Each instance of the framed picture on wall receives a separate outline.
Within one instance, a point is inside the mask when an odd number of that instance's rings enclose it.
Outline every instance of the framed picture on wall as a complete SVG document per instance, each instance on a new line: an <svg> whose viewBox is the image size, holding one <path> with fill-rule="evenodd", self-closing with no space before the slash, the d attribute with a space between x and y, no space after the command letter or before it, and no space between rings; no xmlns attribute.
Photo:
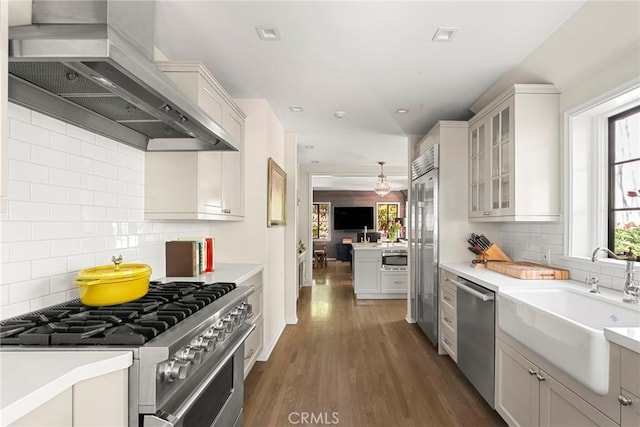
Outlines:
<svg viewBox="0 0 640 427"><path fill-rule="evenodd" d="M268 195L267 218L267 226L270 227L274 225L286 225L286 173L272 158L268 158Z"/></svg>

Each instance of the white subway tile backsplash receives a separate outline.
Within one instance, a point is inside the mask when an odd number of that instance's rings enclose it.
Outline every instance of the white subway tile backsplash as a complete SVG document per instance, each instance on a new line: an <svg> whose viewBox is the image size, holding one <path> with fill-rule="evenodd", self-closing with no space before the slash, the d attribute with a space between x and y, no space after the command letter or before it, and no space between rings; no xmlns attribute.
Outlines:
<svg viewBox="0 0 640 427"><path fill-rule="evenodd" d="M111 179L116 179L118 172L118 166L100 161L95 161L95 175L102 176Z"/></svg>
<svg viewBox="0 0 640 427"><path fill-rule="evenodd" d="M0 306L4 305L9 303L9 285L0 285ZM0 308L0 320L1 318L2 309Z"/></svg>
<svg viewBox="0 0 640 427"><path fill-rule="evenodd" d="M52 168L50 174L50 183L54 185L62 186L67 187L76 187L81 180L83 176L81 173L67 170L64 169Z"/></svg>
<svg viewBox="0 0 640 427"><path fill-rule="evenodd" d="M80 298L79 297L79 291L77 287L73 288L73 289L66 291L66 300L69 301Z"/></svg>
<svg viewBox="0 0 640 427"><path fill-rule="evenodd" d="M49 146L49 137L50 133L49 131L25 122L20 121L16 119L9 119L9 138L15 139L37 145Z"/></svg>
<svg viewBox="0 0 640 427"><path fill-rule="evenodd" d="M96 266L96 259L95 254L91 253L89 254L85 254L67 257L67 268L69 272L73 272Z"/></svg>
<svg viewBox="0 0 640 427"><path fill-rule="evenodd" d="M82 245L84 253L94 253L106 250L107 248L107 242L106 244L107 239L104 237L94 237L90 238L82 239Z"/></svg>
<svg viewBox="0 0 640 427"><path fill-rule="evenodd" d="M83 221L99 221L108 219L106 215L107 211L105 207L93 206L81 206L81 217Z"/></svg>
<svg viewBox="0 0 640 427"><path fill-rule="evenodd" d="M10 222L3 222L0 226L0 239L4 242L13 242L31 240L32 227L32 223L28 221L14 221Z"/></svg>
<svg viewBox="0 0 640 427"><path fill-rule="evenodd" d="M119 195L114 193L102 192L97 191L95 194L95 205L105 207L118 207L118 201Z"/></svg>
<svg viewBox="0 0 640 427"><path fill-rule="evenodd" d="M33 311L39 310L53 305L57 305L67 301L66 296L66 292L62 292L58 293L52 293L48 295L38 298L32 299L30 302L30 310Z"/></svg>
<svg viewBox="0 0 640 427"><path fill-rule="evenodd" d="M86 158L74 154L66 153L66 169L76 172L79 172L85 174L94 174L94 160Z"/></svg>
<svg viewBox="0 0 640 427"><path fill-rule="evenodd" d="M115 221L125 221L129 219L129 213L127 209L117 208L107 208L107 212L106 215L108 220Z"/></svg>
<svg viewBox="0 0 640 427"><path fill-rule="evenodd" d="M95 201L95 194L93 191L74 188L66 188L66 199L67 203L74 205L93 205Z"/></svg>
<svg viewBox="0 0 640 427"><path fill-rule="evenodd" d="M51 220L58 221L78 221L82 220L81 210L80 206L73 205L51 204L50 207L51 217L50 215Z"/></svg>
<svg viewBox="0 0 640 427"><path fill-rule="evenodd" d="M50 241L27 241L25 242L13 242L9 244L9 262L15 262L42 259L46 258L50 256Z"/></svg>
<svg viewBox="0 0 640 427"><path fill-rule="evenodd" d="M64 292L71 289L74 289L76 285L75 286L73 282L78 273L75 271L72 272L58 275L56 275L50 278L50 289L52 293Z"/></svg>
<svg viewBox="0 0 640 427"><path fill-rule="evenodd" d="M27 123L31 122L31 118L32 112L31 110L22 106L12 103L8 103L8 110L7 108L9 118L13 118L23 122Z"/></svg>
<svg viewBox="0 0 640 427"><path fill-rule="evenodd" d="M43 166L16 160L10 160L8 162L9 169L8 178L11 180L25 181L30 182L49 183L49 168Z"/></svg>
<svg viewBox="0 0 640 427"><path fill-rule="evenodd" d="M81 254L83 250L82 239L63 239L59 240L51 240L51 252L53 256L64 256Z"/></svg>
<svg viewBox="0 0 640 427"><path fill-rule="evenodd" d="M128 168L128 159L127 155L119 152L111 150L107 152L107 160L110 164L122 167Z"/></svg>
<svg viewBox="0 0 640 427"><path fill-rule="evenodd" d="M87 144L82 144L82 156L98 161L105 162L107 161L107 150L104 148L94 144L91 143Z"/></svg>
<svg viewBox="0 0 640 427"><path fill-rule="evenodd" d="M39 278L41 279L27 280L29 281L11 283L9 291L10 295L9 302L12 304L37 298L42 297L49 294L49 278Z"/></svg>
<svg viewBox="0 0 640 427"><path fill-rule="evenodd" d="M30 311L30 301L25 301L15 304L9 304L5 305L4 302L2 307L0 307L0 317L2 320L17 316L25 313Z"/></svg>
<svg viewBox="0 0 640 427"><path fill-rule="evenodd" d="M123 145L116 141L100 135L96 135L95 138L95 144L104 148L110 151L115 151L117 150L119 145Z"/></svg>
<svg viewBox="0 0 640 427"><path fill-rule="evenodd" d="M66 132L66 123L52 117L33 111L31 117L31 123L36 126L41 128L48 129L55 132L64 133Z"/></svg>
<svg viewBox="0 0 640 427"><path fill-rule="evenodd" d="M84 141L91 142L95 142L96 135L91 132L71 124L67 124L67 130L66 134L70 136ZM87 144L83 144L83 148L84 146Z"/></svg>
<svg viewBox="0 0 640 427"><path fill-rule="evenodd" d="M45 221L50 219L50 207L48 204L35 202L11 201L10 199L9 204L9 219L12 221Z"/></svg>
<svg viewBox="0 0 640 427"><path fill-rule="evenodd" d="M7 148L7 157L10 159L26 161L30 161L31 157L31 149L32 145L28 143L17 140L9 140Z"/></svg>
<svg viewBox="0 0 640 427"><path fill-rule="evenodd" d="M60 203L66 201L66 193L65 188L61 187L44 184L31 183L31 200L35 202L41 202Z"/></svg>
<svg viewBox="0 0 640 427"><path fill-rule="evenodd" d="M139 183L139 181L136 173L132 170L125 168L120 167L119 169L118 167L118 179L122 180L123 181L135 183Z"/></svg>
<svg viewBox="0 0 640 427"><path fill-rule="evenodd" d="M36 260L32 261L32 277L37 278L48 278L51 276L67 272L67 261L66 257L59 257L57 253L51 252L52 257L40 260Z"/></svg>
<svg viewBox="0 0 640 427"><path fill-rule="evenodd" d="M67 225L65 222L47 221L45 222L36 222L32 223L32 240L38 240L62 239L67 237Z"/></svg>
<svg viewBox="0 0 640 427"><path fill-rule="evenodd" d="M8 283L25 281L31 279L32 277L31 261L26 261L22 262L18 262L5 264L2 267L1 275L0 275L2 283Z"/></svg>
<svg viewBox="0 0 640 427"><path fill-rule="evenodd" d="M71 222L67 223L68 231L68 237L71 238L84 237L88 237L98 235L104 233L97 233L96 228L100 223L98 223L87 221L80 221L78 222Z"/></svg>
<svg viewBox="0 0 640 427"><path fill-rule="evenodd" d="M81 188L93 190L98 191L106 191L107 187L107 180L103 177L93 175L89 175L83 174L81 180Z"/></svg>
<svg viewBox="0 0 640 427"><path fill-rule="evenodd" d="M77 154L81 152L84 143L82 140L71 137L65 134L51 133L50 140L50 144L51 148L62 151L68 153Z"/></svg>
<svg viewBox="0 0 640 427"><path fill-rule="evenodd" d="M66 168L66 158L63 152L45 147L35 146L31 146L31 160L33 163L40 164L47 166L59 168Z"/></svg>

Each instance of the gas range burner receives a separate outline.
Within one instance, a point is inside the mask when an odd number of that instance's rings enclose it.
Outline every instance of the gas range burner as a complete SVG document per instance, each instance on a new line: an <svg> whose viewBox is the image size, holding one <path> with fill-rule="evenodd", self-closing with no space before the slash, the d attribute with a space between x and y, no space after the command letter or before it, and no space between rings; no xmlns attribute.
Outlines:
<svg viewBox="0 0 640 427"><path fill-rule="evenodd" d="M138 300L113 306L91 307L85 306L78 300L47 308L0 322L0 345L18 344L27 345L141 345L235 289L236 284L227 282L213 283L179 281L173 282L164 282L152 281L148 293Z"/></svg>

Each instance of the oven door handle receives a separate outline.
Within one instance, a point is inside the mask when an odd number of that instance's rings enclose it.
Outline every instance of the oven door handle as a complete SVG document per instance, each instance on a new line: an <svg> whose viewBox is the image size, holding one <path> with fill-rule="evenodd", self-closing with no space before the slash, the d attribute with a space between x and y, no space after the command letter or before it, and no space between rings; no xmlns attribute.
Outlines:
<svg viewBox="0 0 640 427"><path fill-rule="evenodd" d="M248 328L227 352L222 360L216 367L196 389L189 396L181 406L172 414L166 412L161 410L157 411L155 415L144 415L144 426L157 427L175 427L181 425L182 419L187 412L201 395L203 391L207 388L217 375L225 364L233 357L236 352L255 328L254 324L245 323Z"/></svg>

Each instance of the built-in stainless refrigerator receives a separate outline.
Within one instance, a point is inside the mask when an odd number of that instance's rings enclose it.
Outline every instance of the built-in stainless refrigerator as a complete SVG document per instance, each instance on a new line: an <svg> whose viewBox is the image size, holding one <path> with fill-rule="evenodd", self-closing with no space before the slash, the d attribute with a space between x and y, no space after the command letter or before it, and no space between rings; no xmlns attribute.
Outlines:
<svg viewBox="0 0 640 427"><path fill-rule="evenodd" d="M438 145L435 144L413 161L411 167L412 179L410 201L411 230L410 234L411 294L412 309L417 323L434 345L438 343L438 199Z"/></svg>

